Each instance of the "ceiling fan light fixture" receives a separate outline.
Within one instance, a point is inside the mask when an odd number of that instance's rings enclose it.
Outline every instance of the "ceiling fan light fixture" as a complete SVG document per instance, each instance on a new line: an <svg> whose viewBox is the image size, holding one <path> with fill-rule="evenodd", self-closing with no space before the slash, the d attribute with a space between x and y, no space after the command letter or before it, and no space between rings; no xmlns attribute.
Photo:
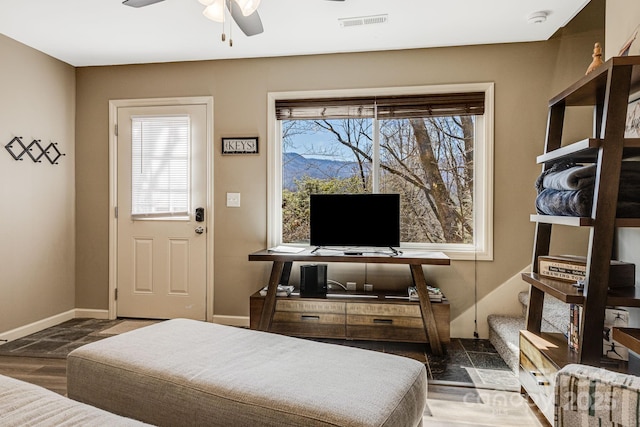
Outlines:
<svg viewBox="0 0 640 427"><path fill-rule="evenodd" d="M225 0L214 0L211 4L204 9L203 14L207 18L216 22L224 22L224 16Z"/></svg>
<svg viewBox="0 0 640 427"><path fill-rule="evenodd" d="M237 5L239 6L241 11L244 16L248 16L255 12L259 6L261 1L262 0L234 0Z"/></svg>

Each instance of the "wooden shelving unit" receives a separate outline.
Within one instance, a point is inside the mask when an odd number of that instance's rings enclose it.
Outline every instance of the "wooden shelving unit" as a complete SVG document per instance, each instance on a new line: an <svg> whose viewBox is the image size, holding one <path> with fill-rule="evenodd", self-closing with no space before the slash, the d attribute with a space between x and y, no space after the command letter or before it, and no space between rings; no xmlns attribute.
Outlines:
<svg viewBox="0 0 640 427"><path fill-rule="evenodd" d="M606 306L640 307L640 290L636 288L608 289L610 263L614 248L614 235L617 227L640 227L640 218L617 218L616 214L622 159L640 155L640 138L624 138L627 107L630 95L640 91L640 56L613 58L550 100L545 150L537 159L545 171L555 163L564 160L596 164L596 171L592 213L590 217L576 217L532 215L531 219L536 225L531 273L522 274L522 278L530 285L530 296L525 331L521 332L521 342L526 348L526 354L521 350L521 377L524 391L541 407L553 399L553 389L536 380L537 370L544 371L545 378L554 378L555 371L568 363L578 363L611 368L602 358L602 333ZM553 226L590 227L590 234L587 255L585 290L580 290L569 283L538 276L538 256L549 255ZM544 294L549 294L567 303L582 305L583 314L580 329L580 347L578 352L570 351L566 338L542 333L541 328ZM566 108L576 106L592 106L594 110L594 122L593 137L562 146L562 137ZM640 332L628 329L614 329L614 337L624 337L619 342L639 342ZM617 363L616 370L626 369L626 364Z"/></svg>
<svg viewBox="0 0 640 427"><path fill-rule="evenodd" d="M585 297L583 291L579 290L570 283L539 276L535 273L522 273L522 279L532 286L566 303L580 304L584 304ZM609 290L607 294L606 306L640 307L640 288L634 287L632 288L622 288Z"/></svg>

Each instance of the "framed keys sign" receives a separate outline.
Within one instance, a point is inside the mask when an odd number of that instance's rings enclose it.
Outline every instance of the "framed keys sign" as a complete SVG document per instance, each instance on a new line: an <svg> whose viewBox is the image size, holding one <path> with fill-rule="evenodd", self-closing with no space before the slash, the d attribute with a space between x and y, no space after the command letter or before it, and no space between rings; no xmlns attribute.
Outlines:
<svg viewBox="0 0 640 427"><path fill-rule="evenodd" d="M222 138L222 154L258 154L258 137L237 137L235 138Z"/></svg>

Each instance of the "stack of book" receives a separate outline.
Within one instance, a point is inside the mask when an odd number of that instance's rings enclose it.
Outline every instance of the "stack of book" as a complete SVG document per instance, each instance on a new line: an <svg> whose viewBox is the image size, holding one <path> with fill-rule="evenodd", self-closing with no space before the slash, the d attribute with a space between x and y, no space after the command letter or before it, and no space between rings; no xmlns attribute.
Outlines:
<svg viewBox="0 0 640 427"><path fill-rule="evenodd" d="M626 327L629 323L629 313L627 310L615 308L607 308L605 312L603 335L603 346L602 355L607 358L612 359L629 361L629 356L628 349L612 339L612 331L613 327ZM568 343L570 350L578 352L580 343L579 340L579 332L582 313L582 306L577 304L570 304L570 314L571 318L569 326Z"/></svg>
<svg viewBox="0 0 640 427"><path fill-rule="evenodd" d="M427 286L430 302L443 302L444 296L440 289L432 286ZM407 288L408 289L409 301L418 301L419 298L417 290L414 285Z"/></svg>
<svg viewBox="0 0 640 427"><path fill-rule="evenodd" d="M587 261L585 257L569 255L538 256L538 272L540 276L571 283L581 291L584 287L587 270ZM628 312L619 309L607 308L605 312L605 321L603 333L603 356L623 360L628 360L628 350L611 339L611 327L628 325ZM610 265L608 288L614 288L635 287L635 264L611 260ZM580 327L582 319L582 306L578 304L570 304L570 320L567 334L568 346L573 351L579 351L580 341Z"/></svg>
<svg viewBox="0 0 640 427"><path fill-rule="evenodd" d="M586 257L570 255L549 255L549 256L538 256L538 274L543 277L551 278L572 283L578 288L583 288L586 275ZM635 287L635 264L614 260L610 260L610 270L608 287L612 288Z"/></svg>

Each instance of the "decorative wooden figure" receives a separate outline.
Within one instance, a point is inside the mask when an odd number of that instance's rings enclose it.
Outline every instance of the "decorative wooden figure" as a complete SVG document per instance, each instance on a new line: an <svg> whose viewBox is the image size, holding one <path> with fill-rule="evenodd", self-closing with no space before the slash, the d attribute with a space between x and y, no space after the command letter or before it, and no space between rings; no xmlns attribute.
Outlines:
<svg viewBox="0 0 640 427"><path fill-rule="evenodd" d="M603 64L603 62L601 58L602 56L602 50L600 44L601 43L595 43L592 56L593 59L586 72L585 75L588 74L593 71L598 67Z"/></svg>

